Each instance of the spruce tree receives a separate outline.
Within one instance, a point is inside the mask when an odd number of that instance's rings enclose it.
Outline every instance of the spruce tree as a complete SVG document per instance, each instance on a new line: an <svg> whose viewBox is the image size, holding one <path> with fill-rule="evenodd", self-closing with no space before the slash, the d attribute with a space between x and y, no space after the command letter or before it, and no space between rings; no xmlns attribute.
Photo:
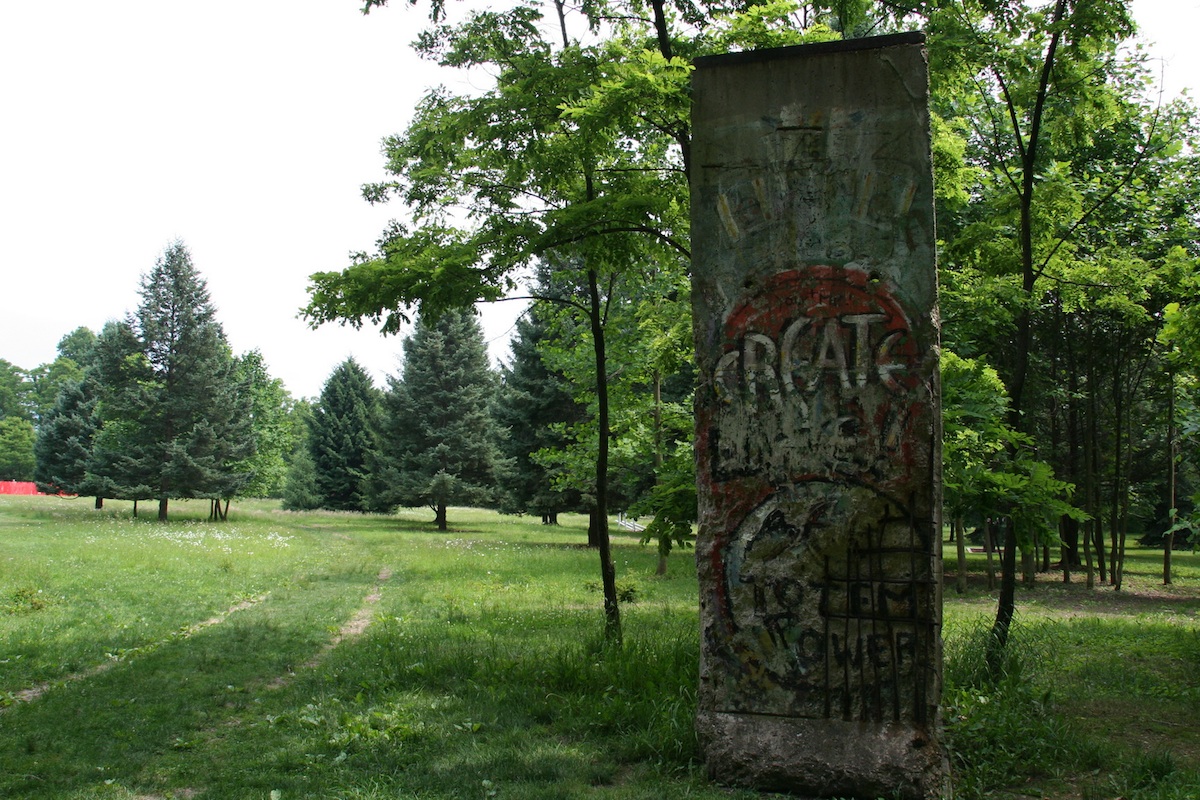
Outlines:
<svg viewBox="0 0 1200 800"><path fill-rule="evenodd" d="M288 425L292 432L293 447L287 458L285 479L282 490L282 506L283 510L300 511L321 508L322 500L317 488L316 469L311 453L310 444L310 433L312 421L313 406L309 400L302 398L291 405L288 414Z"/></svg>
<svg viewBox="0 0 1200 800"><path fill-rule="evenodd" d="M439 531L447 529L447 507L451 504L486 506L494 505L504 461L498 447L498 431L488 406L498 384L489 364L483 334L472 309L447 311L435 319L419 317L414 333L405 340L403 375L390 377L385 403L384 451L388 459L382 475L388 501L409 507L427 505L433 510Z"/></svg>
<svg viewBox="0 0 1200 800"><path fill-rule="evenodd" d="M254 451L248 393L235 374L233 359L204 282L183 243L175 242L166 249L152 270L142 277L139 308L124 324L107 327L96 344L96 368L102 376L101 409L102 425L94 443L92 476L96 490L109 496L158 499L158 519L166 521L171 498L207 498L214 501L213 516L225 516L216 501L236 495L250 476L243 464Z"/></svg>
<svg viewBox="0 0 1200 800"><path fill-rule="evenodd" d="M546 466L535 457L539 451L565 449L568 438L562 426L580 422L586 411L572 397L569 384L561 373L553 370L545 363L540 348L549 333L543 307L536 304L517 321L515 335L511 342L511 363L502 369L501 390L493 409L497 424L508 433L501 440L502 453L510 460L511 467L500 509L507 512L539 515L544 524L557 524L557 516L561 511L581 508L583 503L579 490L556 487L556 476L560 470Z"/></svg>
<svg viewBox="0 0 1200 800"><path fill-rule="evenodd" d="M98 424L95 380L84 379L68 383L61 390L53 408L44 418L39 428L34 450L36 458L35 479L40 491L53 494L84 494L86 485L86 475L92 452L92 444Z"/></svg>
<svg viewBox="0 0 1200 800"><path fill-rule="evenodd" d="M289 511L301 511L317 509L321 507L323 500L318 489L315 465L306 442L294 455L289 466L282 492L282 509Z"/></svg>
<svg viewBox="0 0 1200 800"><path fill-rule="evenodd" d="M97 336L88 378L94 378L97 403L95 411L96 425L84 479L78 493L94 495L98 509L105 498L139 501L154 496L154 476L148 464L139 456L148 445L141 421L152 405L152 371L130 320L108 322Z"/></svg>
<svg viewBox="0 0 1200 800"><path fill-rule="evenodd" d="M321 507L335 510L370 511L381 510L370 484L378 452L377 437L379 392L366 372L353 358L349 358L333 370L309 419L309 450L315 470L316 485Z"/></svg>

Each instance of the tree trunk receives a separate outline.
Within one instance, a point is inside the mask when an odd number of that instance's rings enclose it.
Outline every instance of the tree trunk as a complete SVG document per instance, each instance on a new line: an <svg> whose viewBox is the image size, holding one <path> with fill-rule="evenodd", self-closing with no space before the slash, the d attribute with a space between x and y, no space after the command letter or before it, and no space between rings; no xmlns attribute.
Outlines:
<svg viewBox="0 0 1200 800"><path fill-rule="evenodd" d="M1094 588L1095 576L1091 550L1092 532L1092 527L1093 523L1089 521L1085 526L1084 531L1083 545L1086 570L1086 586L1089 590Z"/></svg>
<svg viewBox="0 0 1200 800"><path fill-rule="evenodd" d="M1018 192L1020 219L1019 235L1022 295L1031 302L1020 305L1015 321L1016 332L1012 380L1010 386L1010 423L1013 430L1024 431L1027 423L1023 414L1032 338L1032 306L1038 273L1035 267L1033 236L1033 208L1039 162L1040 137L1056 52L1063 31L1059 24L1067 9L1066 0L1057 0L1051 20L1052 33L1043 61L1036 95L1027 133L1024 137L1019 129L1015 132L1022 163L1021 186ZM989 665L996 674L1015 610L1016 536L1014 524L1010 518L1005 527L1005 546L1002 561L1000 598L998 604L988 658ZM1019 116L1011 98L1007 96L1009 116L1015 122ZM1003 76L997 75L1003 85Z"/></svg>
<svg viewBox="0 0 1200 800"><path fill-rule="evenodd" d="M165 497L159 499L158 510L158 521L163 522L168 521L168 509L169 499Z"/></svg>
<svg viewBox="0 0 1200 800"><path fill-rule="evenodd" d="M1122 449L1121 442L1123 430L1122 405L1119 388L1114 386L1113 391L1115 423L1114 430L1116 441L1113 448L1113 473L1110 497L1109 520L1110 531L1109 580L1110 585L1119 587L1118 581L1120 496L1123 484L1122 475ZM1114 375L1114 384L1118 377Z"/></svg>
<svg viewBox="0 0 1200 800"><path fill-rule="evenodd" d="M1005 525L1005 544L1001 560L1001 585L996 617L988 644L987 665L994 679L999 677L1003 654L1007 644L1015 609L1016 562L1017 541L1015 527L1009 519Z"/></svg>
<svg viewBox="0 0 1200 800"><path fill-rule="evenodd" d="M600 547L600 526L598 522L597 511L594 505L589 511L588 538L588 548L597 549Z"/></svg>
<svg viewBox="0 0 1200 800"><path fill-rule="evenodd" d="M607 514L609 441L610 434L608 389L603 308L596 269L588 269L589 313L594 350L597 405L598 438L595 471L596 502L594 519L599 551L604 599L605 637L608 642L620 644L622 637L620 613L615 583L615 569L612 558Z"/></svg>
<svg viewBox="0 0 1200 800"><path fill-rule="evenodd" d="M1063 542L1061 563L1064 583L1071 583L1072 561L1071 553L1077 551L1078 535L1079 526L1077 521L1064 515L1060 520L1060 537ZM1068 547L1066 543L1069 537L1074 540L1076 546Z"/></svg>
<svg viewBox="0 0 1200 800"><path fill-rule="evenodd" d="M966 552L964 527L961 515L957 515L953 518L951 528L956 539L957 561L956 590L959 595L966 594L967 588L966 561Z"/></svg>
<svg viewBox="0 0 1200 800"><path fill-rule="evenodd" d="M100 496L95 496L94 509L99 510L103 509L104 505L104 498Z"/></svg>
<svg viewBox="0 0 1200 800"><path fill-rule="evenodd" d="M445 502L438 502L435 513L435 522L439 531L448 531L447 516L447 507Z"/></svg>
<svg viewBox="0 0 1200 800"><path fill-rule="evenodd" d="M1088 588L1094 588L1094 575L1089 551L1094 547L1100 584L1106 581L1103 539L1101 531L1100 482L1098 432L1098 404L1095 362L1095 349L1092 345L1093 337L1089 327L1088 336L1086 430L1084 438L1085 482L1085 509L1092 518L1087 526L1085 535L1088 548Z"/></svg>
<svg viewBox="0 0 1200 800"><path fill-rule="evenodd" d="M984 534L985 550L987 557L987 588L989 592L995 589L995 570L994 559L995 541L992 523L989 518L985 518L984 523Z"/></svg>
<svg viewBox="0 0 1200 800"><path fill-rule="evenodd" d="M1175 432L1174 416L1175 412L1175 380L1173 372L1169 372L1169 403L1167 443L1168 457L1168 501L1169 507L1168 530L1164 538L1163 577L1164 585L1172 585L1172 557L1175 535L1175 527L1177 520L1176 495Z"/></svg>

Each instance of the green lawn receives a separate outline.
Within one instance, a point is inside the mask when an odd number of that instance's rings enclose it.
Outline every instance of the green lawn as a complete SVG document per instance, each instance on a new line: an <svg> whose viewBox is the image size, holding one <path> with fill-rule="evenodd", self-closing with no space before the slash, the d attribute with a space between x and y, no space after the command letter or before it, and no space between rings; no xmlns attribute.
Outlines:
<svg viewBox="0 0 1200 800"><path fill-rule="evenodd" d="M424 509L387 517L326 513L284 514L268 503L237 503L227 524L207 524L207 503L174 503L171 524L131 518L129 504L110 502L98 513L87 499L2 498L0 510L0 798L750 798L710 785L697 761L694 736L697 636L696 583L690 553L673 554L668 576L655 577L656 552L614 527L614 544L626 637L620 651L603 645L598 556L586 547L585 519L568 517L556 528L482 511L451 509L449 533L435 531ZM961 797L1018 792L1031 797L1154 799L1200 797L1197 668L1200 664L1200 565L1191 553L1178 555L1177 585L1168 591L1155 583L1158 554L1132 553L1125 592L1061 585L1050 575L1017 595L1021 612L1007 678L994 686L979 682L979 635L995 605L976 570L967 598L956 597L947 563L947 717Z"/></svg>

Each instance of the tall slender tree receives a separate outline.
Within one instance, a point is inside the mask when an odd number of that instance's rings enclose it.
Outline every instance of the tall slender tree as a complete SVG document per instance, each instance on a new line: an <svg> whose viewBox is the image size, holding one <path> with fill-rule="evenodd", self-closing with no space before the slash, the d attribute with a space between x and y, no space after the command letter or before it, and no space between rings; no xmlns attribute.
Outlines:
<svg viewBox="0 0 1200 800"><path fill-rule="evenodd" d="M572 395L566 377L546 364L541 350L548 337L547 307L536 303L517 321L511 345L511 361L502 368L501 388L494 406L495 418L505 433L500 446L512 465L502 502L502 511L540 516L544 524L557 524L560 511L582 509L581 491L557 484L558 471L538 460L537 453L546 450L563 450L568 440L564 428L581 420L584 410Z"/></svg>
<svg viewBox="0 0 1200 800"><path fill-rule="evenodd" d="M363 512L380 510L372 484L372 471L376 469L379 453L378 434L380 393L365 370L351 357L336 367L327 380L309 419L309 452L314 466L317 495L322 508Z"/></svg>

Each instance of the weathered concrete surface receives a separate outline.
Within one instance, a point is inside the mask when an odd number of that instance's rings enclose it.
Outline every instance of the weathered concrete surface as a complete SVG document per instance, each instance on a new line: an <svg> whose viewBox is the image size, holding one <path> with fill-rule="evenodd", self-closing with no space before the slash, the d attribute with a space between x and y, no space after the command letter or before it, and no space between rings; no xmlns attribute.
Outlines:
<svg viewBox="0 0 1200 800"><path fill-rule="evenodd" d="M948 794L946 760L938 735L941 680L940 471L935 250L925 51L919 34L699 59L694 79L692 204L693 296L700 381L696 407L700 530L697 548L701 586L702 656L698 726L710 771L720 781L815 796L936 798Z"/></svg>

